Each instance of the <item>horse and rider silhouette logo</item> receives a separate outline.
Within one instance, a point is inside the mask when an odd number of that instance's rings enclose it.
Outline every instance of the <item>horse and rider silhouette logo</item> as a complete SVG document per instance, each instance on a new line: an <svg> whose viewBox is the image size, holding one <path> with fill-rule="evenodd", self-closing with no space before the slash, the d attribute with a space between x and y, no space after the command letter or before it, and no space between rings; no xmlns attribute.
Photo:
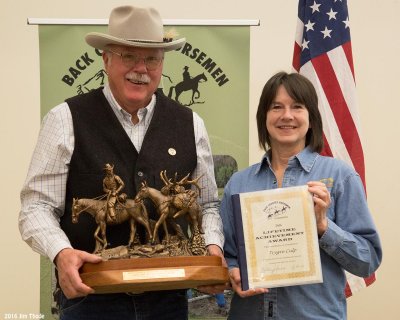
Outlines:
<svg viewBox="0 0 400 320"><path fill-rule="evenodd" d="M195 104L202 104L206 101L197 101L200 97L199 84L207 81L208 80L204 73L204 72L192 77L189 72L189 67L184 65L182 76L183 76L183 80L175 85L169 88L168 97L183 105L188 106ZM183 92L187 91L191 91L191 97L189 94L188 100L190 101L182 102L179 99L179 98ZM163 76L168 78L172 82L169 76L163 75ZM175 91L175 96L173 95Z"/></svg>
<svg viewBox="0 0 400 320"><path fill-rule="evenodd" d="M208 80L204 72L192 77L189 72L189 66L184 66L182 75L184 79L175 85L172 85L169 89L168 97L185 106L190 106L194 104L204 104L206 101L199 101L200 96L199 85L204 82ZM84 82L76 86L78 94L82 94L93 90L101 86L104 86L107 74L104 69L101 69L93 76L88 79ZM167 78L172 84L173 82L168 75L163 74L163 77ZM182 98L181 93L187 92L189 93ZM181 102L179 97L181 97Z"/></svg>
<svg viewBox="0 0 400 320"><path fill-rule="evenodd" d="M262 210L267 214L267 220L273 219L274 218L278 218L284 215L289 213L291 208L288 204L282 201L274 201L270 203Z"/></svg>

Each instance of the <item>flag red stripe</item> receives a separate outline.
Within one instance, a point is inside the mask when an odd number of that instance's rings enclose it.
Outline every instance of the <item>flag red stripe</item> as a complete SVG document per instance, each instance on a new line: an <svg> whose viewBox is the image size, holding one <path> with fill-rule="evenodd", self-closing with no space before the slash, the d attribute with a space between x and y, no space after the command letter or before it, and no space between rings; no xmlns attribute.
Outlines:
<svg viewBox="0 0 400 320"><path fill-rule="evenodd" d="M354 123L336 77L335 72L326 53L312 59L313 66L320 80L321 85L323 89L337 124L343 140L356 170L360 175L364 182L364 168L363 153L360 140Z"/></svg>
<svg viewBox="0 0 400 320"><path fill-rule="evenodd" d="M323 134L324 147L321 153L320 154L324 156L334 157L333 156L333 154L330 147L327 139L326 138L325 134Z"/></svg>
<svg viewBox="0 0 400 320"><path fill-rule="evenodd" d="M345 295L347 299L349 297L352 296L352 292L350 287L349 282L346 282L345 291Z"/></svg>
<svg viewBox="0 0 400 320"><path fill-rule="evenodd" d="M314 14L309 9L309 5L313 0L299 0L298 20L295 39L295 46L293 58L293 68L298 72L305 67L300 65L303 51L301 45L305 39L310 47L304 49L306 54L312 54L303 56L307 65L310 58L314 70L308 66L304 69L311 73L311 79L317 78L318 90L322 85L322 92L319 92L320 107L325 117L324 122L324 129L329 131L329 142L324 134L324 149L322 155L333 156L332 150L335 150L335 157L353 163L355 169L360 175L365 186L364 160L361 142L355 124L356 118L352 118L351 114L357 115L354 87L355 76L349 30L347 23L344 29L341 23L332 25L337 29L330 31L340 32L340 38L335 38L335 46L325 45L324 39L312 37L314 30L308 34L304 27L305 21L310 21L308 13ZM366 278L357 277L346 272L347 281L345 291L346 297L350 297L356 292L375 281L375 273ZM347 16L347 4L344 2L339 4L340 8L339 13L344 15L342 22ZM314 17L313 24L320 24L325 23L323 17ZM326 101L329 106L321 105ZM327 106L332 110L325 110ZM317 51L319 56L314 57ZM326 52L320 56L320 52ZM342 56L342 49L345 57ZM341 87L344 91L342 94Z"/></svg>
<svg viewBox="0 0 400 320"><path fill-rule="evenodd" d="M345 43L342 46L343 49L348 62L349 66L351 70L354 81L355 81L355 77L353 61L352 53L351 42L349 41Z"/></svg>
<svg viewBox="0 0 400 320"><path fill-rule="evenodd" d="M301 48L297 43L296 41L294 44L294 51L292 64L295 70L298 72L300 71L300 64Z"/></svg>
<svg viewBox="0 0 400 320"><path fill-rule="evenodd" d="M373 273L373 274L366 278L364 278L364 280L367 286L368 286L373 283L375 282L376 278L375 273Z"/></svg>

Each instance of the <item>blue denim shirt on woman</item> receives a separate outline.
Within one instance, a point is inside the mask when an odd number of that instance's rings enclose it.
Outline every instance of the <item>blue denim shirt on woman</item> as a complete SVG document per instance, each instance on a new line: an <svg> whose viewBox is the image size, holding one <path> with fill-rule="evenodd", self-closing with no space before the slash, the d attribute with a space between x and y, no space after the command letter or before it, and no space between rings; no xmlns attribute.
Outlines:
<svg viewBox="0 0 400 320"><path fill-rule="evenodd" d="M351 167L339 160L322 156L313 152L307 147L299 154L290 158L283 178L282 187L299 186L304 185L310 181L324 181L331 195L331 204L327 212L328 220L328 228L319 240L323 279L323 283L276 288L271 288L268 293L246 298L241 298L235 294L232 301L229 319L285 319L289 320L300 319L346 319L347 309L344 291L346 282L345 270L360 277L366 277L373 273L379 266L382 258L382 251L379 237L367 205L363 184L359 176ZM236 240L232 210L231 195L239 193L278 188L276 178L271 168L270 160L267 153L261 162L233 175L225 188L224 195L221 205L221 216L224 224L225 242L224 251L229 268L238 267Z"/></svg>

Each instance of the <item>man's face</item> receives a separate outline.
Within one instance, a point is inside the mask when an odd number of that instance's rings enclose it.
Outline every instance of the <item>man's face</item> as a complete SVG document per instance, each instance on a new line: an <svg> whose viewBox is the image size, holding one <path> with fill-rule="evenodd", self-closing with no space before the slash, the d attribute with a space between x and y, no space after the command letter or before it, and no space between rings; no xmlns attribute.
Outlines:
<svg viewBox="0 0 400 320"><path fill-rule="evenodd" d="M163 63L163 49L134 48L121 46L113 46L109 48L114 53L103 53L103 59L108 77L110 88L115 98L121 107L131 114L136 114L137 110L148 105L154 92L157 90L161 78ZM149 70L144 59L150 60L161 59L159 65L153 70ZM129 53L131 58L135 56L140 58L137 63L128 63L121 58L120 54L126 54Z"/></svg>

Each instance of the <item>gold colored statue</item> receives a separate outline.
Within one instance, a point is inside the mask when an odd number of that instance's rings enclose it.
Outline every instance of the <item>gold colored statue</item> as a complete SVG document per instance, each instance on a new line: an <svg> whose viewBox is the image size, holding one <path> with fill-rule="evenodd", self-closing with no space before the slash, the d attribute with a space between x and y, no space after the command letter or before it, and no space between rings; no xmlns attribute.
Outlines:
<svg viewBox="0 0 400 320"><path fill-rule="evenodd" d="M126 199L124 203L118 203L115 207L115 216L113 220L107 213L108 205L108 200L86 199L73 199L72 212L72 222L77 224L80 213L85 212L91 214L98 225L94 234L94 236L96 243L95 253L99 253L107 248L107 244L106 231L107 225L113 226L114 225L120 224L128 220L130 221L130 236L128 246L129 247L133 246L136 233L136 224L139 223L145 227L149 241L152 241L152 233L150 227L147 211L142 201L137 202L137 201L130 199Z"/></svg>
<svg viewBox="0 0 400 320"><path fill-rule="evenodd" d="M72 207L72 222L77 224L80 213L86 212L93 216L97 224L94 236L96 243L95 253L107 258L136 257L206 255L205 243L203 237L201 208L197 201L197 197L201 195L201 189L198 182L202 176L189 181L189 174L177 182L176 173L174 181L168 178L166 171L160 171L160 177L165 186L160 190L148 186L146 182L143 182L134 199L127 199L126 193L120 193L125 185L121 178L114 174L114 165L106 164L104 169L107 175L103 180L103 188L106 194L95 199L74 199ZM129 220L130 224L130 237L126 248L122 247L107 249L106 227L122 223ZM158 221L150 220L144 203L144 198L149 198L155 205L158 215ZM186 237L181 227L174 219L184 215L189 222L190 232L190 240ZM138 244L136 230L137 222L145 227L147 244ZM157 233L162 224L165 238L160 240ZM196 186L196 190L184 188L191 185ZM169 230L168 225L173 229L173 233Z"/></svg>

